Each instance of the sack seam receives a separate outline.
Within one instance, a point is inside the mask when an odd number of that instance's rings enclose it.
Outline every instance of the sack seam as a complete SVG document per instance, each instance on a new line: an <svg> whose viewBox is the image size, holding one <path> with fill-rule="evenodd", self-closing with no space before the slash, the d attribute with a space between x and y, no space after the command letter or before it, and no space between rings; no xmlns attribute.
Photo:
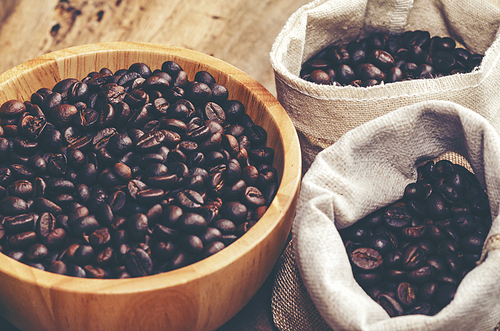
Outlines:
<svg viewBox="0 0 500 331"><path fill-rule="evenodd" d="M390 22L389 27L389 34L398 34L404 31L405 26L406 28L409 13L413 6L413 0L397 0L394 9Z"/></svg>

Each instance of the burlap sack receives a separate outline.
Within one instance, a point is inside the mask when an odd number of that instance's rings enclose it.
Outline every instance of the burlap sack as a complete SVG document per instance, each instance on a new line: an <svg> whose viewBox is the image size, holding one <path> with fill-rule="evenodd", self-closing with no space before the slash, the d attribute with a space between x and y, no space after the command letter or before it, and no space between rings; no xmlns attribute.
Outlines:
<svg viewBox="0 0 500 331"><path fill-rule="evenodd" d="M279 330L305 330L403 330L407 331L452 330L492 330L500 323L500 220L498 216L500 204L500 136L487 120L476 113L458 104L446 101L428 101L402 108L371 121L347 133L333 145L319 153L303 179L292 231L293 252L288 248L282 258L281 270L277 274L272 301L274 321ZM405 186L416 180L416 168L421 163L451 152L463 156L488 194L493 222L483 252L484 260L463 279L452 302L433 317L418 315L390 318L383 308L368 296L354 279L349 261L337 228L344 228L377 209L401 198Z"/></svg>
<svg viewBox="0 0 500 331"><path fill-rule="evenodd" d="M308 169L316 154L339 139L344 133L366 122L403 106L426 100L450 100L478 112L500 130L500 118L497 114L500 104L500 68L498 64L500 56L500 11L498 7L484 0L316 0L302 7L291 16L274 42L270 55L270 60L274 70L278 99L290 116L299 134L301 142L304 172ZM366 88L325 86L311 83L298 78L302 63L315 53L332 43L343 45L350 41L367 36L376 30L394 34L415 30L427 30L433 36L450 36L473 52L486 55L479 69L472 73L449 76L436 79L407 81Z"/></svg>

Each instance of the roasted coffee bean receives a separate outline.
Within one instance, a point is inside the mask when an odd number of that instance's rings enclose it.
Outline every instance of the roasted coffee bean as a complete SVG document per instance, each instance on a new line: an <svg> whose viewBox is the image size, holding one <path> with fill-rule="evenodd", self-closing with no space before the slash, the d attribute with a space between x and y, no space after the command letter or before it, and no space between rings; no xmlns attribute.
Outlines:
<svg viewBox="0 0 500 331"><path fill-rule="evenodd" d="M23 113L26 111L26 107L23 102L22 102L18 100L10 100L3 103L0 107L0 116L3 117L14 117Z"/></svg>
<svg viewBox="0 0 500 331"><path fill-rule="evenodd" d="M407 273L407 279L411 282L415 284L419 284L424 283L430 280L432 276L433 271L430 266L425 266L411 271Z"/></svg>
<svg viewBox="0 0 500 331"><path fill-rule="evenodd" d="M426 255L424 251L418 246L416 245L412 245L407 248L404 254L403 259L403 264L405 269L408 270L413 270L421 267L425 264L426 260Z"/></svg>
<svg viewBox="0 0 500 331"><path fill-rule="evenodd" d="M76 249L72 258L72 262L82 267L87 265L91 263L93 258L94 252L94 250L92 246L88 245L79 245L77 249Z"/></svg>
<svg viewBox="0 0 500 331"><path fill-rule="evenodd" d="M108 143L106 147L112 155L117 156L123 155L124 154L128 152L132 149L133 145L132 139L125 133L121 134L118 134L114 135L110 138Z"/></svg>
<svg viewBox="0 0 500 331"><path fill-rule="evenodd" d="M22 214L15 216L8 216L4 217L3 222L3 227L8 234L14 234L29 231L34 229L35 223L35 214Z"/></svg>
<svg viewBox="0 0 500 331"><path fill-rule="evenodd" d="M178 239L179 244L183 250L184 249L187 252L193 254L198 254L202 252L204 246L202 241L198 236L192 235L185 235L187 236L183 236Z"/></svg>
<svg viewBox="0 0 500 331"><path fill-rule="evenodd" d="M379 235L375 235L367 238L363 241L363 243L366 247L374 249L380 253L380 254L384 255L390 252L393 247L393 245L389 238L387 236Z"/></svg>
<svg viewBox="0 0 500 331"><path fill-rule="evenodd" d="M202 254L202 256L207 257L212 255L220 251L226 247L226 246L223 242L219 241L215 241L208 243L204 248Z"/></svg>
<svg viewBox="0 0 500 331"><path fill-rule="evenodd" d="M412 220L412 216L407 210L404 206L393 206L393 207L386 209L384 216L384 220L387 225L392 228L402 228L411 225Z"/></svg>
<svg viewBox="0 0 500 331"><path fill-rule="evenodd" d="M125 263L127 270L131 276L135 277L144 276L151 274L153 267L153 263L151 259L147 253L143 250L139 248L129 250L126 254L125 259Z"/></svg>
<svg viewBox="0 0 500 331"><path fill-rule="evenodd" d="M418 240L423 239L426 233L427 226L425 225L421 225L419 226L415 226L402 228L401 231L401 235L403 240L414 241Z"/></svg>
<svg viewBox="0 0 500 331"><path fill-rule="evenodd" d="M36 224L36 226L37 234L42 238L46 237L49 233L55 230L56 224L56 218L51 213L45 212L40 215Z"/></svg>
<svg viewBox="0 0 500 331"><path fill-rule="evenodd" d="M385 79L386 76L384 72L376 66L372 64L366 63L362 64L356 68L356 72L361 81L376 80L377 84L381 81Z"/></svg>
<svg viewBox="0 0 500 331"><path fill-rule="evenodd" d="M67 265L62 261L56 261L52 263L48 270L48 271L59 274L64 275L66 275L68 272Z"/></svg>
<svg viewBox="0 0 500 331"><path fill-rule="evenodd" d="M0 201L0 208L1 212L5 215L17 215L25 213L28 211L28 206L25 200L22 199L14 196L9 196L7 197L6 197Z"/></svg>
<svg viewBox="0 0 500 331"><path fill-rule="evenodd" d="M97 247L105 245L109 243L111 239L111 236L109 232L108 228L104 227L103 228L99 228L92 232L89 236L89 242L93 247Z"/></svg>
<svg viewBox="0 0 500 331"><path fill-rule="evenodd" d="M76 115L78 111L75 106L67 104L60 104L52 109L50 115L53 124L58 128L62 128L66 126L72 122L72 118Z"/></svg>
<svg viewBox="0 0 500 331"><path fill-rule="evenodd" d="M416 301L417 297L417 289L409 283L407 282L403 282L398 285L397 292L397 297L400 303L405 306L407 307L412 306Z"/></svg>
<svg viewBox="0 0 500 331"><path fill-rule="evenodd" d="M52 215L56 215L62 212L62 208L58 205L52 201L48 199L41 197L39 197L34 199L33 206L34 210L39 213L48 212L54 214Z"/></svg>
<svg viewBox="0 0 500 331"><path fill-rule="evenodd" d="M386 75L386 82L390 83L393 82L402 81L404 77L404 74L400 67L395 66L390 69L389 70Z"/></svg>
<svg viewBox="0 0 500 331"><path fill-rule="evenodd" d="M236 228L235 224L230 220L221 218L221 219L218 220L214 222L213 226L219 230L223 235L233 234L235 232Z"/></svg>
<svg viewBox="0 0 500 331"><path fill-rule="evenodd" d="M139 202L144 203L148 205L152 205L156 203L158 203L162 201L165 193L162 189L156 188L149 188L140 191L136 193L136 198Z"/></svg>
<svg viewBox="0 0 500 331"><path fill-rule="evenodd" d="M184 190L178 193L176 197L179 204L182 208L189 210L200 208L204 205L204 200L202 196L202 195L195 191L191 190L187 189L189 190Z"/></svg>
<svg viewBox="0 0 500 331"><path fill-rule="evenodd" d="M111 265L115 256L113 248L109 246L106 247L102 249L103 250L98 251L95 257L95 263L100 267L106 267Z"/></svg>
<svg viewBox="0 0 500 331"><path fill-rule="evenodd" d="M399 316L403 314L403 309L396 299L393 298L386 294L381 294L376 298L377 303L383 307L389 315L390 317L394 317Z"/></svg>
<svg viewBox="0 0 500 331"><path fill-rule="evenodd" d="M27 180L24 179L16 181L7 187L7 191L10 196L13 196L25 199L29 198L32 196L34 189L32 183Z"/></svg>
<svg viewBox="0 0 500 331"><path fill-rule="evenodd" d="M438 221L447 218L449 215L449 209L445 203L444 198L436 193L432 193L426 200L425 204L427 213L432 220Z"/></svg>
<svg viewBox="0 0 500 331"><path fill-rule="evenodd" d="M14 248L25 248L33 244L35 244L36 240L36 233L33 231L26 231L28 232L24 232L12 235L13 236L8 236L8 244Z"/></svg>
<svg viewBox="0 0 500 331"><path fill-rule="evenodd" d="M35 243L27 248L24 257L25 258L30 261L40 261L44 259L48 256L49 252L47 248L43 245L38 243Z"/></svg>
<svg viewBox="0 0 500 331"><path fill-rule="evenodd" d="M206 229L207 225L206 220L200 214L194 213L183 213L179 218L177 222L178 227L180 230L195 234L200 233Z"/></svg>
<svg viewBox="0 0 500 331"><path fill-rule="evenodd" d="M365 272L377 269L383 264L383 259L379 252L371 248L362 247L353 251L350 255L350 259L353 265L361 270Z"/></svg>
<svg viewBox="0 0 500 331"><path fill-rule="evenodd" d="M330 77L327 72L318 69L313 71L310 74L311 81L317 84L324 85L330 85Z"/></svg>
<svg viewBox="0 0 500 331"><path fill-rule="evenodd" d="M461 246L464 252L466 253L475 254L479 254L482 250L485 240L485 236L477 234L466 234L461 240Z"/></svg>
<svg viewBox="0 0 500 331"><path fill-rule="evenodd" d="M138 213L131 216L127 219L127 227L129 236L138 242L143 240L148 232L148 217L144 214Z"/></svg>
<svg viewBox="0 0 500 331"><path fill-rule="evenodd" d="M67 238L67 234L65 230L64 229L59 227L50 232L42 239L42 243L47 247L50 249L57 249L61 247L65 242Z"/></svg>
<svg viewBox="0 0 500 331"><path fill-rule="evenodd" d="M100 225L96 219L93 215L87 215L89 216L84 216L77 219L75 221L72 227L72 231L76 236L81 237L85 234L89 234L96 230Z"/></svg>

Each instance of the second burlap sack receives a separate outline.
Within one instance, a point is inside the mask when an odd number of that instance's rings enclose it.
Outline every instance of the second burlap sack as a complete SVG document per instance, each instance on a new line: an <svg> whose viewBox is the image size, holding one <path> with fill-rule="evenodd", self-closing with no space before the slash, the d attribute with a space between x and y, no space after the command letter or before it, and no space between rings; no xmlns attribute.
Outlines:
<svg viewBox="0 0 500 331"><path fill-rule="evenodd" d="M291 118L299 134L301 143L304 173L308 169L316 154L336 141L346 132L368 121L400 107L426 100L447 100L455 102L478 112L490 121L500 131L500 117L497 112L500 107L500 37L498 33L500 25L500 8L485 0L317 0L302 7L291 16L273 44L270 56L275 75L277 97ZM471 73L431 79L400 82L366 88L317 85L298 78L302 63L318 51L331 44L345 45L350 41L365 37L376 31L380 31L395 34L415 30L429 31L432 36L450 36L474 53L486 54L479 69Z"/></svg>
<svg viewBox="0 0 500 331"><path fill-rule="evenodd" d="M445 101L428 101L405 107L371 121L347 133L336 144L320 152L303 179L293 226L293 250L281 264L273 294L273 314L279 330L296 330L298 324L302 330L425 331L442 330L493 331L500 321L500 200L500 135L482 116L458 104ZM482 262L464 277L451 303L434 316L414 315L391 318L356 282L338 229L345 228L370 213L401 198L406 185L416 180L418 164L451 152L463 156L488 194L493 223L484 247ZM307 292L300 290L302 281Z"/></svg>

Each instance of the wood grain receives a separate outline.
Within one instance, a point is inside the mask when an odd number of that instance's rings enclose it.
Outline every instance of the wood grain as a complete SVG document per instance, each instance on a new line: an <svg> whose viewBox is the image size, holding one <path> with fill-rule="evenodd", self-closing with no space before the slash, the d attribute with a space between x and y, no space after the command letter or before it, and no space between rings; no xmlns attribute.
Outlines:
<svg viewBox="0 0 500 331"><path fill-rule="evenodd" d="M161 43L199 51L217 57L239 68L261 83L274 94L274 78L268 55L274 40L290 15L309 0L244 1L240 0L136 0L132 1L118 0L97 1L93 0L0 0L0 59L0 72L3 72L23 62L46 53L73 46L99 42L122 41L135 41Z"/></svg>
<svg viewBox="0 0 500 331"><path fill-rule="evenodd" d="M89 72L105 67L115 70L128 67L135 62L148 63L151 68L160 68L164 61L171 60L181 64L191 81L198 70L206 70L229 90L229 98L241 101L245 106L247 114L267 131L268 145L275 150L275 167L281 179L280 187L275 198L264 215L254 227L235 242L217 254L187 267L153 276L119 280L98 280L69 277L37 270L0 254L0 314L20 330L107 330L214 330L234 316L254 295L268 277L285 245L293 218L299 189L301 166L298 138L290 119L278 101L259 83L237 68L211 56L185 49L156 44L123 42L86 45L53 52L25 63L0 75L0 104L10 99L27 100L34 90L44 87L52 87L56 81L67 78L82 78Z"/></svg>
<svg viewBox="0 0 500 331"><path fill-rule="evenodd" d="M256 1L238 0L46 0L0 0L0 64L0 73L28 60L46 53L73 46L99 42L122 41L152 42L182 47L211 55L228 62L247 73L266 87L272 94L276 95L272 68L269 59L269 54L273 42L292 13L311 0L260 0ZM485 0L496 5L500 6L500 0Z"/></svg>

